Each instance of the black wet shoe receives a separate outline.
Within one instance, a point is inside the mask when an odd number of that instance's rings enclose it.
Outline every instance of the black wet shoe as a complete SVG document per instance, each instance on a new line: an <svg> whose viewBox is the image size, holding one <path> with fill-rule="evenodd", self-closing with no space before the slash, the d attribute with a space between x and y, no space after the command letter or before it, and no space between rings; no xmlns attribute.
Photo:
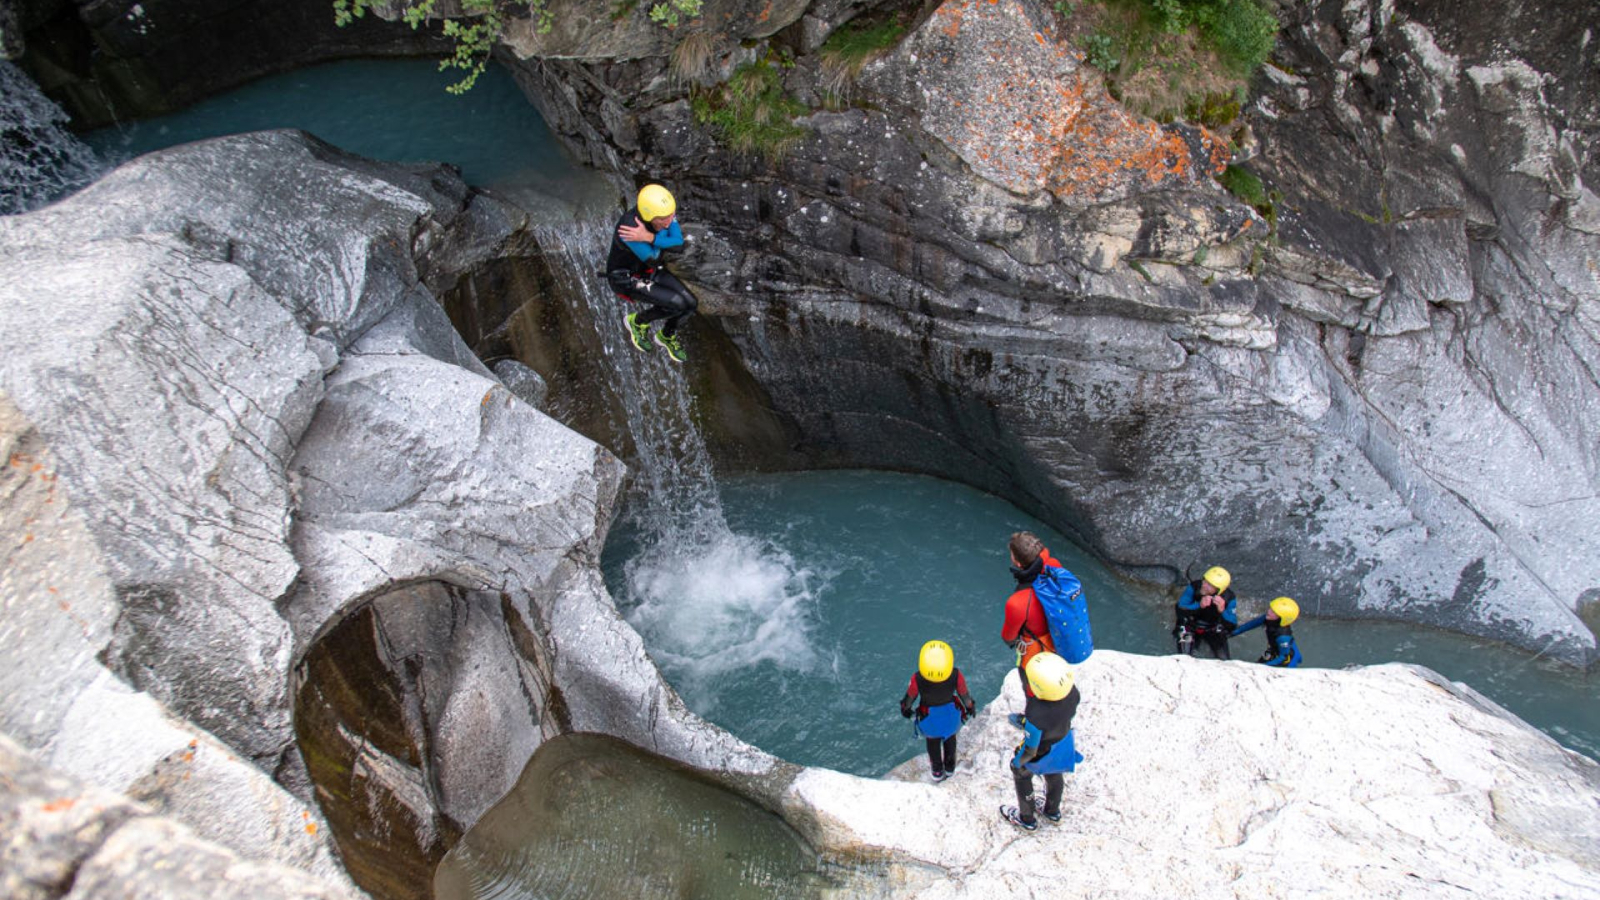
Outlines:
<svg viewBox="0 0 1600 900"><path fill-rule="evenodd" d="M1036 821L1026 821L1021 818L1016 806L1001 805L999 811L1002 819L1027 832L1037 831L1038 825Z"/></svg>
<svg viewBox="0 0 1600 900"><path fill-rule="evenodd" d="M1049 812L1045 809L1045 799L1036 796L1033 803L1036 813L1036 817L1042 816L1047 821L1053 824L1060 824L1062 817L1060 810L1053 814Z"/></svg>
<svg viewBox="0 0 1600 900"><path fill-rule="evenodd" d="M932 774L932 778L935 783L941 783L950 777L950 773L942 771L934 771Z"/></svg>

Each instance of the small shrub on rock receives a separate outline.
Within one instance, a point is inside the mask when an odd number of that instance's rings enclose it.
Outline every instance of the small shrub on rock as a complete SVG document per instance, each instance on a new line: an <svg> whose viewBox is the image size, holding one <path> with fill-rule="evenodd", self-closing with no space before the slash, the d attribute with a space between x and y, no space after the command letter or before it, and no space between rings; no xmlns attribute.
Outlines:
<svg viewBox="0 0 1600 900"><path fill-rule="evenodd" d="M808 132L792 120L810 110L784 91L779 65L770 56L738 67L727 82L708 89L694 91L691 96L691 106L697 123L711 127L734 152L763 156L772 162L779 159Z"/></svg>

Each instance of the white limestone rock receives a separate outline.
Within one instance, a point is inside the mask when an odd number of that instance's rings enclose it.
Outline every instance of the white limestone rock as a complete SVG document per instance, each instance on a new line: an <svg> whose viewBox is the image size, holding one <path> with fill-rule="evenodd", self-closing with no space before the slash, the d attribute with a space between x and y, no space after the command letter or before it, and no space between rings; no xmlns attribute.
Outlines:
<svg viewBox="0 0 1600 900"><path fill-rule="evenodd" d="M355 897L336 870L334 880L318 879L287 865L243 859L232 850L197 836L191 829L140 804L42 765L10 739L0 734L0 821L5 824L5 840L0 843L0 894L13 900L92 900L116 898L146 900L205 900L223 894L273 900L348 900Z"/></svg>
<svg viewBox="0 0 1600 900"><path fill-rule="evenodd" d="M1084 763L1066 779L1062 821L1025 834L999 819L998 806L1016 804L1007 763L1020 736L1004 716L1023 707L1019 682L1010 674L1001 693L960 735L960 767L952 780L933 785L920 754L879 782L810 769L797 778L788 799L820 845L851 858L889 858L893 896L928 898L1024 898L1044 896L1245 898L1265 896L1460 897L1463 892L1509 898L1581 898L1600 894L1600 764L1571 752L1472 691L1419 667L1390 665L1348 670L1277 670L1249 663L1142 657L1101 650L1084 666L1083 697L1074 728Z"/></svg>

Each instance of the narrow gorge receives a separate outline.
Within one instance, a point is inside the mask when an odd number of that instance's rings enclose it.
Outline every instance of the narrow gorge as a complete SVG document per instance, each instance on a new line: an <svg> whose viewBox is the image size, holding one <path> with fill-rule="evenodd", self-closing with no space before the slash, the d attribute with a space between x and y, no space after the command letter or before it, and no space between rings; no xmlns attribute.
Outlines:
<svg viewBox="0 0 1600 900"><path fill-rule="evenodd" d="M447 53L435 28L410 29L386 6L340 29L323 0L204 8L187 0L0 0L8 152L0 230L0 517L6 550L0 582L0 886L17 898L250 896L424 898L556 890L499 870L510 821L535 821L558 858L571 821L529 811L618 802L583 785L622 783L653 835L702 813L734 844L701 846L693 829L637 873L613 872L600 834L579 863L643 896L733 891L710 857L748 859L758 896L1030 897L1069 882L1084 895L1237 897L1275 891L1393 896L1600 896L1600 766L1470 687L1413 664L1296 670L1148 655L1107 628L1081 675L1084 769L1068 781L1068 822L1022 836L997 819L1021 689L1001 659L964 737L962 777L930 785L916 759L868 778L752 747L675 680L627 588L601 562L609 538L685 530L702 550L731 529L705 483L727 474L863 468L938 477L994 496L1071 541L1136 610L1157 609L1197 565L1223 560L1255 593L1299 597L1307 622L1407 623L1512 645L1516 668L1559 662L1592 706L1600 610L1600 301L1600 11L1588 3L1524 0L1504 10L1399 0L1267 4L1281 24L1275 47L1228 115L1141 108L1144 86L1091 50L1101 4L998 0L706 0L675 29L650 21L646 6L549 0L550 23L510 14L486 78L510 79L577 166L554 175L469 177L452 164L375 161L298 130L257 131L149 151L94 177L34 84L84 131L175 111L224 89L334 59ZM675 268L700 294L684 368L633 355L594 268L619 210L646 179L672 186L690 244ZM718 113L762 96L758 141ZM958 647L964 668L1010 652L976 637ZM794 559L776 578L831 579L826 565ZM839 56L843 35L887 36L854 61Z"/></svg>

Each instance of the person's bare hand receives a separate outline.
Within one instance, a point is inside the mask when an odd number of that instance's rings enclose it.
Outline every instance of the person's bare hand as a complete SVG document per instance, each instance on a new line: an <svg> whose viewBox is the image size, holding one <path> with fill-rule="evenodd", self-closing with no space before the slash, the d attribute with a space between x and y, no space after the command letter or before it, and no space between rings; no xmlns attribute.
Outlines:
<svg viewBox="0 0 1600 900"><path fill-rule="evenodd" d="M618 234L621 239L628 242L653 243L654 235L642 222L637 216L632 225L624 225L619 228Z"/></svg>

